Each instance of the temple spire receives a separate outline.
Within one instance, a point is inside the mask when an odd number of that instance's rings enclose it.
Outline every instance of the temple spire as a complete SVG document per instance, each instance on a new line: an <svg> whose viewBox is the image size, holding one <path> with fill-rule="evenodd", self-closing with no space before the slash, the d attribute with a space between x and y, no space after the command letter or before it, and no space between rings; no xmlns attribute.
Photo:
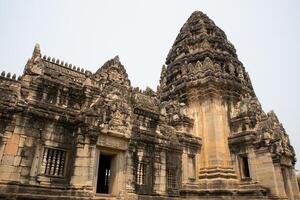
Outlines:
<svg viewBox="0 0 300 200"><path fill-rule="evenodd" d="M40 46L40 44L38 43L36 43L34 49L33 53L33 57L41 57Z"/></svg>
<svg viewBox="0 0 300 200"><path fill-rule="evenodd" d="M175 62L179 62L183 59L188 59L196 55L204 52L219 53L224 53L234 58L237 57L235 49L232 44L228 41L226 36L224 32L205 14L200 11L195 11L187 20L180 30L167 57L166 62L167 65L171 64Z"/></svg>

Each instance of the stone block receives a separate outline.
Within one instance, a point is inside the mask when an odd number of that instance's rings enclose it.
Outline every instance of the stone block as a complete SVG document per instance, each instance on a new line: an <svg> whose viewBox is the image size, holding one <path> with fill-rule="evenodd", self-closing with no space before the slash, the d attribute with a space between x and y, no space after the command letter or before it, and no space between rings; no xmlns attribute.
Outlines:
<svg viewBox="0 0 300 200"><path fill-rule="evenodd" d="M14 157L14 161L13 165L15 166L19 166L21 162L22 157L20 156L16 156Z"/></svg>
<svg viewBox="0 0 300 200"><path fill-rule="evenodd" d="M74 166L89 166L90 164L90 158L88 157L77 157L75 160Z"/></svg>
<svg viewBox="0 0 300 200"><path fill-rule="evenodd" d="M89 149L86 144L85 146L84 144L84 148L77 148L76 151L77 151L76 154L78 157L85 157L89 156Z"/></svg>
<svg viewBox="0 0 300 200"><path fill-rule="evenodd" d="M17 156L22 156L23 150L25 148L18 148Z"/></svg>
<svg viewBox="0 0 300 200"><path fill-rule="evenodd" d="M28 147L32 147L34 142L35 138L31 137L27 137L25 140L25 146Z"/></svg>
<svg viewBox="0 0 300 200"><path fill-rule="evenodd" d="M21 176L28 176L30 173L30 167L22 167L21 172Z"/></svg>
<svg viewBox="0 0 300 200"><path fill-rule="evenodd" d="M6 126L6 131L9 132L14 132L14 130L15 126L11 125L7 125L9 126Z"/></svg>
<svg viewBox="0 0 300 200"><path fill-rule="evenodd" d="M9 175L9 179L13 181L19 181L20 179L20 173L18 172L14 173L10 173Z"/></svg>
<svg viewBox="0 0 300 200"><path fill-rule="evenodd" d="M22 135L20 136L19 147L24 147L25 142L26 138L26 136Z"/></svg>
<svg viewBox="0 0 300 200"><path fill-rule="evenodd" d="M21 159L21 161L20 166L24 167L31 166L32 162L32 160L30 159L23 159L25 158Z"/></svg>
<svg viewBox="0 0 300 200"><path fill-rule="evenodd" d="M14 164L14 160L15 156L11 155L3 155L1 162L2 165L13 165Z"/></svg>
<svg viewBox="0 0 300 200"><path fill-rule="evenodd" d="M14 134L13 134L11 138L8 141L5 147L4 154L14 155L18 155L17 154L19 143L20 135Z"/></svg>
<svg viewBox="0 0 300 200"><path fill-rule="evenodd" d="M80 177L85 176L83 177L88 177L88 169L87 171L86 167L74 167L74 176L79 176Z"/></svg>
<svg viewBox="0 0 300 200"><path fill-rule="evenodd" d="M16 173L18 171L18 167L17 167L10 165L1 165L0 168L0 177L2 174L11 173Z"/></svg>

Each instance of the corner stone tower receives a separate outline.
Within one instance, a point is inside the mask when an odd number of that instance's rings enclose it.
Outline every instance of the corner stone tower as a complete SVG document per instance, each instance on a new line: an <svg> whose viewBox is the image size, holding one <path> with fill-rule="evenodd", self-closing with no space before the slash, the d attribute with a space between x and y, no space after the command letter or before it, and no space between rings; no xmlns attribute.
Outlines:
<svg viewBox="0 0 300 200"><path fill-rule="evenodd" d="M298 198L299 191L296 185L295 176L292 167L295 161L294 151L282 126L279 122L274 112L264 113L259 102L256 97L248 74L243 65L238 59L235 48L228 40L224 32L206 15L200 11L196 11L189 18L180 31L166 59L167 67L163 66L160 83L158 90L161 102L166 105L176 102L185 106L186 114L193 121L193 125L190 131L193 136L201 138L202 142L200 153L196 156L197 174L197 180L200 191L208 190L213 193L225 193L234 190L240 193L253 191L266 193L265 187L269 188L274 195L283 197L285 192L291 199ZM290 180L287 180L286 174L290 174ZM285 145L285 151L281 147ZM277 153L275 149L281 149Z"/></svg>
<svg viewBox="0 0 300 200"><path fill-rule="evenodd" d="M194 12L182 28L167 58L167 70L165 76L165 83L163 83L162 101L171 101L176 100L186 103L187 107L187 115L194 120L194 125L192 130L192 134L203 139L201 153L198 159L199 169L199 176L205 180L214 180L222 183L231 185L235 183L237 178L234 172L227 139L230 135L230 126L228 118L231 107L231 102L237 101L241 95L249 94L250 96L254 96L250 81L242 65L238 60L234 48L227 39L223 31L214 24L214 22L201 12ZM212 184L212 186L220 187L220 184ZM202 183L206 185L207 181Z"/></svg>
<svg viewBox="0 0 300 200"><path fill-rule="evenodd" d="M148 87L145 91L132 87L127 73L118 56L107 61L94 73L63 61L41 54L40 46L36 44L31 58L27 62L23 74L18 78L10 73L2 72L0 76L0 199L43 199L54 200L58 199L81 200L99 199L120 200L208 200L216 199L257 200L261 199L294 200L300 199L295 172L295 153L284 128L273 111L265 113L255 95L249 76L242 64L238 59L233 45L228 41L224 32L219 28L202 12L197 11L193 13L182 28L171 49L162 70L160 84L156 93Z"/></svg>

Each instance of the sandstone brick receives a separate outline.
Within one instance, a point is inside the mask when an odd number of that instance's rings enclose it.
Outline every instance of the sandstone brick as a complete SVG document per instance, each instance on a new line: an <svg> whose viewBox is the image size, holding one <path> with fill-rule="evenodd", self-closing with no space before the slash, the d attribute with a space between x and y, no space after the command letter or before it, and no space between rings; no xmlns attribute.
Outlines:
<svg viewBox="0 0 300 200"><path fill-rule="evenodd" d="M0 130L2 137L0 144L0 196L7 199L133 199L145 200L182 199L227 199L251 200L266 199L300 199L294 170L295 154L284 128L274 112L264 112L260 103L256 96L248 73L243 65L238 59L235 48L228 40L224 32L204 13L196 11L189 18L180 31L166 59L166 64L162 68L159 85L156 92L148 87L144 90L132 87L127 73L118 56L109 60L98 70L94 73L75 67L58 59L42 56L39 44L35 46L32 56L28 61L21 79L17 80L14 74L2 72L0 78Z"/></svg>

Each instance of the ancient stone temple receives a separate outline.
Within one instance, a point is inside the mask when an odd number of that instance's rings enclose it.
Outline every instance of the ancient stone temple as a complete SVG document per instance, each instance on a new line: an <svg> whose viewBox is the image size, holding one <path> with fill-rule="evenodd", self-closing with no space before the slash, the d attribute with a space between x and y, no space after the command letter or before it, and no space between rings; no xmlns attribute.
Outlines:
<svg viewBox="0 0 300 200"><path fill-rule="evenodd" d="M228 41L224 32L219 28L203 12L195 11L181 29L167 57L166 62L162 69L159 85L156 92L148 88L143 91L132 86L125 69L118 57L109 60L94 73L82 69L58 59L42 56L39 45L35 46L32 56L26 64L23 75L18 78L10 73L2 72L0 79L0 198L15 199L126 199L130 200L191 199L195 200L208 199L300 199L298 186L294 168L296 162L294 149L290 144L287 133L273 111L264 112L255 94L248 74L243 65L238 59L234 46Z"/></svg>

